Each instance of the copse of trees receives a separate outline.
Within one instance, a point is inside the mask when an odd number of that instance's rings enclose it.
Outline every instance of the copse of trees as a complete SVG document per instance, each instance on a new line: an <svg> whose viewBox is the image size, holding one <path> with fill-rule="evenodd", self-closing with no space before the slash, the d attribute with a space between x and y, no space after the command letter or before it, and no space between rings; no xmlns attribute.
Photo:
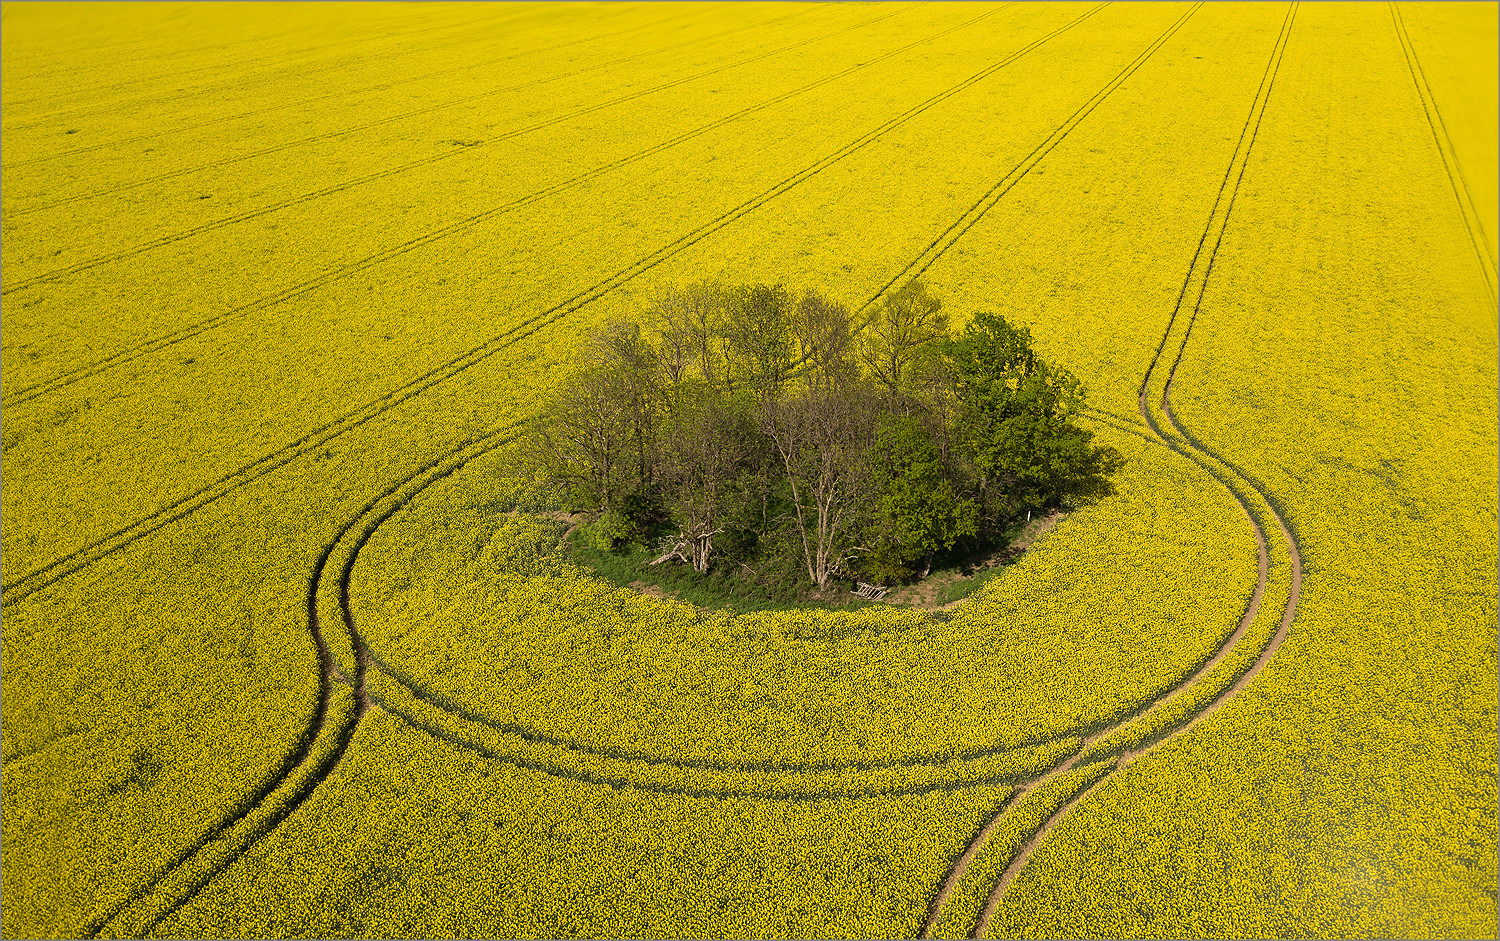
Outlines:
<svg viewBox="0 0 1500 941"><path fill-rule="evenodd" d="M588 339L582 362L535 424L528 451L537 469L576 508L596 514L586 531L601 549L632 541L657 547L655 564L684 563L701 573L720 566L763 580L798 571L820 589L845 576L888 584L924 576L942 554L993 547L1020 513L1094 500L1106 494L1123 458L1075 422L1086 393L1076 377L1036 356L1028 331L982 311L954 334L938 300L915 280L857 319L847 308L811 290L795 295L781 286L705 283L664 290L640 321L616 320Z"/></svg>

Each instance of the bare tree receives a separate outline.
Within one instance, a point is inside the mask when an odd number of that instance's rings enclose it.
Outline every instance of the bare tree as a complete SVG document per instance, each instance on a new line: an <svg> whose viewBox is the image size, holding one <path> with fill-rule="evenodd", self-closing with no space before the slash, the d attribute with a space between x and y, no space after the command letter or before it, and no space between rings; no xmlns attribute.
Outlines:
<svg viewBox="0 0 1500 941"><path fill-rule="evenodd" d="M799 364L803 367L808 386L828 390L848 384L858 374L854 357L854 333L851 316L847 308L824 297L814 290L805 292L792 312L791 331L797 346Z"/></svg>
<svg viewBox="0 0 1500 941"><path fill-rule="evenodd" d="M904 391L909 371L921 348L947 337L948 323L939 300L930 296L920 281L913 280L872 308L864 318L858 348L860 360L869 370L873 378L886 387L890 394L897 395Z"/></svg>
<svg viewBox="0 0 1500 941"><path fill-rule="evenodd" d="M644 318L658 348L660 369L669 387L676 386L694 375L711 384L725 382L722 342L723 327L728 317L727 306L733 292L718 282L702 282L681 287L668 286L659 290Z"/></svg>
<svg viewBox="0 0 1500 941"><path fill-rule="evenodd" d="M755 285L731 294L728 305L728 316L722 328L726 358L732 365L734 377L748 386L762 404L773 401L780 395L794 362L791 322L793 303L790 294L780 286Z"/></svg>
<svg viewBox="0 0 1500 941"><path fill-rule="evenodd" d="M600 378L596 380L600 394L612 394L618 398L613 410L628 425L628 436L634 447L633 463L638 488L649 484L654 463L655 429L658 419L661 390L659 379L659 354L634 321L617 317L590 337L584 352L585 360Z"/></svg>
<svg viewBox="0 0 1500 941"><path fill-rule="evenodd" d="M832 578L842 571L857 548L852 539L869 486L868 455L873 442L875 402L866 389L853 385L829 390L809 389L767 410L763 421L785 469L809 578L820 588L826 588Z"/></svg>
<svg viewBox="0 0 1500 941"><path fill-rule="evenodd" d="M724 519L730 513L732 501L740 497L741 474L754 448L755 431L745 408L727 400L709 384L695 379L686 386L676 408L664 421L661 432L660 476L666 506L680 529L653 565L675 557L691 564L697 572L706 572L710 565L714 537L724 531Z"/></svg>
<svg viewBox="0 0 1500 941"><path fill-rule="evenodd" d="M532 462L550 479L567 490L573 500L585 506L610 511L635 486L638 475L634 460L633 417L616 371L596 367L581 372L564 384L547 414L533 426L526 449Z"/></svg>
<svg viewBox="0 0 1500 941"><path fill-rule="evenodd" d="M658 361L666 387L675 389L687 376L695 355L694 344L690 329L689 298L676 285L667 285L659 288L644 318L646 326L654 336L658 354Z"/></svg>

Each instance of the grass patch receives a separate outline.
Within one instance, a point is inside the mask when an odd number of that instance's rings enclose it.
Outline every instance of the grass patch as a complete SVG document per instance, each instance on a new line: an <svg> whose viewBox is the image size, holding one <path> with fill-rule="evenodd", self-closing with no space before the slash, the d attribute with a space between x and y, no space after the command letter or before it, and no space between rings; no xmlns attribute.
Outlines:
<svg viewBox="0 0 1500 941"><path fill-rule="evenodd" d="M771 585L718 567L703 575L680 563L650 566L655 553L633 542L615 550L601 550L591 545L581 532L575 531L565 539L564 550L571 559L590 568L595 574L613 584L690 603L702 608L746 613L754 611L783 611L811 607L832 610L852 610L882 603L854 597L846 586L818 592L811 588L801 591L782 585Z"/></svg>
<svg viewBox="0 0 1500 941"><path fill-rule="evenodd" d="M1035 540L1061 517L1056 513L1012 525L1005 532L1002 548L951 558L933 569L927 577L908 585L895 587L877 602L853 596L854 582L842 580L826 590L753 576L747 572L717 567L702 575L675 561L652 567L654 552L634 542L610 551L594 547L579 530L568 535L563 548L567 556L612 584L693 604L701 608L745 613L753 611L782 611L809 608L848 611L879 604L935 611L974 594L982 585L1006 571Z"/></svg>

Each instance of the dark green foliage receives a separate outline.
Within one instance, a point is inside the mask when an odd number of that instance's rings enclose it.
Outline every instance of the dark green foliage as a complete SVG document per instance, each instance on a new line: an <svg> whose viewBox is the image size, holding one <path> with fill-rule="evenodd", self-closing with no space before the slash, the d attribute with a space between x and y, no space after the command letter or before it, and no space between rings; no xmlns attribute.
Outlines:
<svg viewBox="0 0 1500 941"><path fill-rule="evenodd" d="M974 500L961 497L955 490L943 466L933 431L916 415L894 415L882 421L871 460L878 500L866 534L869 551L860 564L867 577L878 582L906 581L915 575L925 575L937 553L948 551L961 539L978 535L978 506Z"/></svg>
<svg viewBox="0 0 1500 941"><path fill-rule="evenodd" d="M795 297L781 286L703 284L662 292L647 318L648 328L616 320L590 340L583 370L566 384L536 433L532 453L540 476L579 507L599 513L582 534L597 552L635 545L657 571L679 561L703 576L758 585L762 596L793 595L793 581L827 590L840 577L890 583L924 576L938 557L997 545L1019 512L1094 500L1110 493L1109 477L1123 460L1076 423L1086 393L1075 376L1036 357L1029 334L991 313L977 313L958 336L951 335L939 302L913 281L857 321L847 309L811 290Z"/></svg>
<svg viewBox="0 0 1500 941"><path fill-rule="evenodd" d="M999 314L977 312L959 337L948 342L946 352L956 407L952 436L972 465L981 502L989 519L1004 519L1019 511L1103 497L1110 492L1108 478L1124 461L1114 449L1092 447L1092 433L1074 423L1085 399L1082 384L1067 371L1044 362L1033 352L1029 330L1012 327Z"/></svg>

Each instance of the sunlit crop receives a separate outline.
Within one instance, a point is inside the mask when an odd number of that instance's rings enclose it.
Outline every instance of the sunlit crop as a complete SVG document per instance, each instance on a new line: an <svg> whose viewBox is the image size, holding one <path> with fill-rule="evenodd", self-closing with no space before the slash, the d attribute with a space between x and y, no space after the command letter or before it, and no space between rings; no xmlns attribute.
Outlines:
<svg viewBox="0 0 1500 941"><path fill-rule="evenodd" d="M1486 936L1496 924L1496 434L1496 7L1482 4L0 4L3 646L3 937L218 936L562 937ZM811 287L857 313L918 276L958 327L982 309L1029 329L1037 352L1088 386L1086 425L1126 459L1111 497L1075 508L964 601L934 611L888 605L731 613L612 584L575 561L564 535L588 521L527 473L520 449L540 407L579 366L585 337L617 316L640 319L666 288L711 280Z"/></svg>

